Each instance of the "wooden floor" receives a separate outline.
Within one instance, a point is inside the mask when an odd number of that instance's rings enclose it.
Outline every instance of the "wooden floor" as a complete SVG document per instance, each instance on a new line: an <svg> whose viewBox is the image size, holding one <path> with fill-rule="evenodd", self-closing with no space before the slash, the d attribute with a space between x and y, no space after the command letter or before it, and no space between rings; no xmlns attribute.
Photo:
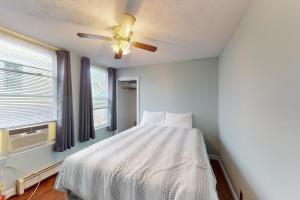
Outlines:
<svg viewBox="0 0 300 200"><path fill-rule="evenodd" d="M215 176L217 180L217 190L219 198L219 200L233 200L233 198L224 176L223 172L219 163L217 160L210 160L211 165L213 169Z"/></svg>
<svg viewBox="0 0 300 200"><path fill-rule="evenodd" d="M31 200L66 200L66 195L65 193L56 191L53 187L55 182L56 176L53 176L48 179L42 182L40 186ZM231 200L233 199L228 186L225 179L219 164L218 161L212 160L211 159L211 164L215 174L217 181L217 189L218 195L220 200ZM10 200L27 200L35 188L33 187L25 192L23 195L10 198Z"/></svg>

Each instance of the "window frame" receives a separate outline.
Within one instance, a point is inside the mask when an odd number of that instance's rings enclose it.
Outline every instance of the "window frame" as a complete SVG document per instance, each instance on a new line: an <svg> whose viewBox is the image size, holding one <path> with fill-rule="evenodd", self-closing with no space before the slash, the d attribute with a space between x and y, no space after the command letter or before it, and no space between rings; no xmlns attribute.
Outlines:
<svg viewBox="0 0 300 200"><path fill-rule="evenodd" d="M102 107L95 107L94 105L94 101L93 104L93 110L94 126L95 130L96 130L110 126L109 125L109 108L110 108L108 104L108 96L106 97L107 105L108 106ZM97 110L101 110L103 109L107 109L106 118L106 123L101 124L99 125L95 125L95 118L94 111ZM104 73L106 73L106 80L105 80L107 84L106 83L107 87L107 93L108 91L108 74L105 68L100 67L96 65L91 64L90 67L90 74L93 68L97 70L102 71ZM91 77L91 90L93 91L93 87L92 80L92 75ZM92 97L92 101L93 100L95 99ZM92 91L92 95L93 95L93 93Z"/></svg>

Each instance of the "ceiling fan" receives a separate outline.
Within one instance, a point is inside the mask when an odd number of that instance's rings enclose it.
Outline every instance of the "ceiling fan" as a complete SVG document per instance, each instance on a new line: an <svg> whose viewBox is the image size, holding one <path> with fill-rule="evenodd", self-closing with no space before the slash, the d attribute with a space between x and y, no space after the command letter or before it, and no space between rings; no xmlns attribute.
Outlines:
<svg viewBox="0 0 300 200"><path fill-rule="evenodd" d="M113 36L111 37L82 33L77 33L77 36L81 38L95 39L109 41L113 41L114 43L112 47L115 53L114 59L121 59L123 55L127 55L130 51L130 47L131 45L137 48L139 48L148 51L153 52L157 51L157 47L147 44L139 42L133 41L131 41L131 38L133 31L132 31L134 23L135 23L136 19L133 15L126 13L122 16L122 18L121 22L119 25L112 27L112 32Z"/></svg>

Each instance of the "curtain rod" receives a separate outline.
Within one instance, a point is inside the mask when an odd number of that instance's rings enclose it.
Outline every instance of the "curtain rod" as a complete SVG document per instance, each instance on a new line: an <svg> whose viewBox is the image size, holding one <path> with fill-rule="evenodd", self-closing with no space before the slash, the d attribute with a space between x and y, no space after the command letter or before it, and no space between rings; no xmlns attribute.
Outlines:
<svg viewBox="0 0 300 200"><path fill-rule="evenodd" d="M35 45L37 45L43 48L45 48L52 51L57 51L62 49L53 46L44 42L37 40L33 38L16 32L6 28L2 26L0 26L0 32L1 32L10 36L12 36L27 42L31 43Z"/></svg>

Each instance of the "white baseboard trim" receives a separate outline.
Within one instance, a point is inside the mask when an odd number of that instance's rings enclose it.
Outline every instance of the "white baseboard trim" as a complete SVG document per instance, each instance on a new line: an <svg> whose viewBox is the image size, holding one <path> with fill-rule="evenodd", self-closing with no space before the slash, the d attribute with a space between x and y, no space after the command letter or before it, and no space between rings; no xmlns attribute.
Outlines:
<svg viewBox="0 0 300 200"><path fill-rule="evenodd" d="M225 179L228 185L234 199L235 200L239 200L238 197L238 196L235 191L231 182L227 173L221 160L219 156L215 155L211 155L213 154L209 155L209 158L213 160L217 160L219 163L221 167L223 173L225 177Z"/></svg>
<svg viewBox="0 0 300 200"><path fill-rule="evenodd" d="M5 190L6 197L7 199L11 197L16 195L20 195L24 193L24 190L38 183L39 182L44 180L57 173L58 173L59 167L61 166L62 162L63 161L60 161L42 169L28 175L19 179L17 179L16 184L15 186L9 189Z"/></svg>
<svg viewBox="0 0 300 200"><path fill-rule="evenodd" d="M209 159L214 160L220 161L220 160L219 156L211 154L209 154Z"/></svg>

